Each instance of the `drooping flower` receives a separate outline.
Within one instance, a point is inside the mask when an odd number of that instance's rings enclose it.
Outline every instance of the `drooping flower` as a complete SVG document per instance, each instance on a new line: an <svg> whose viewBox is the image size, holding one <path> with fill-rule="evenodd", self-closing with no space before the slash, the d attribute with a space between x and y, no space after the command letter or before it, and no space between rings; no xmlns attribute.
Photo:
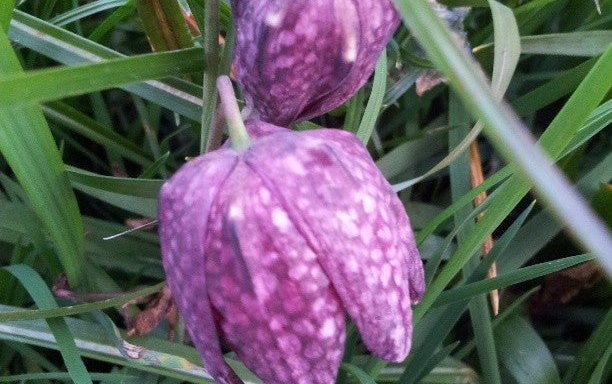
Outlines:
<svg viewBox="0 0 612 384"><path fill-rule="evenodd" d="M399 17L390 0L231 0L237 32L234 63L238 80L241 85L247 104L252 108L256 118L281 126L287 126L292 122L306 120L323 114L343 104L365 83L372 73L377 59L398 25Z"/></svg>
<svg viewBox="0 0 612 384"><path fill-rule="evenodd" d="M373 354L387 360L400 361L406 357L411 345L411 305L420 299L424 289L423 269L408 218L403 206L358 139L352 134L340 130L324 129L296 132L258 121L250 121L250 132L267 132L242 151L226 148L195 158L186 164L163 186L160 197L160 239L168 281L195 345L203 357L208 370L219 383L241 383L223 359L220 343L223 339L245 364L266 383L334 383L342 355L345 336L345 313L349 314L359 330L365 344Z"/></svg>

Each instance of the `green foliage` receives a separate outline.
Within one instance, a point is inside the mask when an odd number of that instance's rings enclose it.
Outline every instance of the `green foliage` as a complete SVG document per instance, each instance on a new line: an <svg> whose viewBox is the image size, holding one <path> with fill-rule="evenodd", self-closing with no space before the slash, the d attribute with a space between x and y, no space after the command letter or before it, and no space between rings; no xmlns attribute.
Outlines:
<svg viewBox="0 0 612 384"><path fill-rule="evenodd" d="M606 383L611 376L612 336L611 288L605 275L568 302L551 303L551 309L533 304L550 288L543 278L594 259L610 267L610 233L585 202L610 223L611 140L612 104L610 97L612 62L612 1L552 0L445 0L442 4L471 7L464 24L468 44L462 46L424 0L396 0L404 22L378 62L374 76L352 100L326 116L299 125L298 130L330 125L353 131L364 142L408 209L426 265L428 286L424 300L415 306L413 351L404 363L390 365L368 354L351 325L339 383ZM165 320L147 336L128 336L123 328L123 305L132 316L142 310L129 304L158 292L165 286L157 234L146 229L132 231L134 218L146 223L156 216L159 187L185 160L213 144L217 73L230 73L233 35L229 2L205 1L72 0L0 1L0 330L0 382L124 382L145 383L211 382L195 350L186 344L179 326L176 340L166 341L168 324ZM478 188L471 188L468 147L478 136L486 178ZM76 301L53 297L51 288L62 272L73 290L92 297ZM418 96L414 84L421 75L443 75L446 81ZM204 37L190 34L179 7L189 7ZM501 289L501 313L491 317L486 292ZM259 382L232 354L227 360L248 383ZM496 243L487 258L480 258L482 242L492 233ZM483 190L490 196L476 209L473 200ZM498 277L486 279L486 271L496 261ZM218 46L219 30L228 43ZM152 13L149 3L161 6Z"/></svg>

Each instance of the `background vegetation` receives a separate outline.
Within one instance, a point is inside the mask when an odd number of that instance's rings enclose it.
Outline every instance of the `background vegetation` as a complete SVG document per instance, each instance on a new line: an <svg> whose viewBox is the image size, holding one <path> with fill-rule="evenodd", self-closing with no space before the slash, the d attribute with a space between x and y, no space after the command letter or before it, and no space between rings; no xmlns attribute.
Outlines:
<svg viewBox="0 0 612 384"><path fill-rule="evenodd" d="M414 349L405 363L392 366L368 355L351 326L339 383L605 383L612 368L612 322L610 283L594 258L612 270L610 234L583 201L588 201L604 222L612 221L612 159L610 145L612 50L612 0L445 0L444 5L470 7L465 22L465 47L437 17L426 0L396 1L405 22L379 61L373 79L344 106L315 121L294 127L303 130L316 125L339 127L356 132L407 205L426 264L428 290L422 303L415 307ZM231 10L225 1L186 0L179 3L194 14L190 32L177 2L144 0L1 0L0 15L0 266L0 382L157 383L202 382L207 376L194 349L185 343L180 323L176 339L168 341L166 320L146 336L128 337L120 310L126 307L132 317L145 307L130 305L162 290L164 278L156 230L139 230L108 240L104 239L155 218L158 188L185 160L207 146L207 128L214 119L214 90L210 85L218 73L229 73L232 41ZM448 80L417 96L414 85L441 75ZM484 169L485 181L479 188L470 179L470 160ZM500 289L500 315L492 316L487 291ZM256 381L230 353L229 361L246 381ZM468 54L470 50L493 82L490 87ZM481 260L482 246L491 237L494 244L487 257ZM484 190L490 196L475 208L472 201ZM498 276L487 280L486 272L496 261ZM73 294L62 284L52 288L63 273ZM528 130L539 139L539 147L523 133ZM556 161L556 168L549 167L543 151ZM218 30L226 43L217 47Z"/></svg>

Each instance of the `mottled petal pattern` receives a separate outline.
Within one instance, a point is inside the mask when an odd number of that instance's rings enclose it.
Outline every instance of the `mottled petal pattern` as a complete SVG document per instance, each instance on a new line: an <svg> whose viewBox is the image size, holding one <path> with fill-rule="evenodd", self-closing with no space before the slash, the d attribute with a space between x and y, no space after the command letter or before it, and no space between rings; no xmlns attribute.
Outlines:
<svg viewBox="0 0 612 384"><path fill-rule="evenodd" d="M424 293L425 285L425 281L424 272L409 218L407 214L404 206L382 174L371 161L369 154L366 149L359 140L356 140L355 136L347 132L335 129L325 129L321 130L313 131L313 134L328 142L334 149L335 153L344 154L338 158L346 163L346 159L354 157L364 159L364 165L370 164L370 170L368 178L364 179L359 172L353 175L359 178L362 183L369 182L373 182L383 190L386 190L387 197L384 201L384 204L389 206L393 213L397 224L395 227L399 234L400 239L406 252L410 289L410 297L413 304L420 302ZM345 168L350 168L351 164L345 164Z"/></svg>
<svg viewBox="0 0 612 384"><path fill-rule="evenodd" d="M251 105L257 118L279 125L286 126L295 121L304 120L323 114L345 102L365 83L372 73L376 60L397 27L400 19L390 0L232 0L237 33L234 65L248 105Z"/></svg>
<svg viewBox="0 0 612 384"><path fill-rule="evenodd" d="M206 271L209 294L214 308L221 316L220 324L224 337L241 360L266 383L333 383L341 360L345 334L344 309L328 278L317 261L316 255L299 232L273 194L245 163L241 162L225 185L211 214L211 224L206 241L208 252Z"/></svg>
<svg viewBox="0 0 612 384"><path fill-rule="evenodd" d="M218 333L206 288L205 259L205 248L203 238L208 230L208 223L213 203L220 187L237 163L237 156L229 151L217 151L206 156L194 159L181 168L162 188L159 201L160 239L167 280L176 302L185 320L187 328L210 373L219 383L238 384L242 382L224 361L219 342Z"/></svg>
<svg viewBox="0 0 612 384"><path fill-rule="evenodd" d="M408 271L408 278L410 298L413 304L417 304L422 300L426 286L423 266L419 252L417 248L416 243L410 222L403 205L398 198L392 199L391 206L397 221L397 228L403 246L406 251L407 258L406 260Z"/></svg>
<svg viewBox="0 0 612 384"><path fill-rule="evenodd" d="M295 132L259 121L251 121L246 126L256 137L244 153L225 148L190 161L164 185L160 199L160 238L168 280L195 344L204 358L206 366L218 382L235 384L241 382L223 360L219 339L224 340L250 369L267 383L334 383L342 356L345 336L345 312L354 320L367 347L379 357L394 361L404 360L410 348L412 327L410 306L421 298L424 287L423 269L408 218L401 203L358 139L351 133L329 129Z"/></svg>
<svg viewBox="0 0 612 384"><path fill-rule="evenodd" d="M400 222L393 207L397 199L357 138L346 132L331 130L317 130L300 133L281 132L262 138L245 156L246 162L254 168L286 208L290 218L296 223L317 254L319 261L330 278L345 307L359 328L365 342L372 352L385 359L399 361L405 358L410 348L411 334L411 297L418 298L423 288L419 285L412 296L409 284L411 272L415 269L409 264L417 259L416 269L422 271L422 266L414 243L406 244L405 234L412 231L409 226L397 228L409 220Z"/></svg>
<svg viewBox="0 0 612 384"><path fill-rule="evenodd" d="M341 105L349 99L367 82L373 71L377 60L383 49L392 37L400 22L400 18L391 0L352 0L358 10L360 36L356 58L351 70L336 89L325 97L320 99L301 115L300 120L307 120L327 112Z"/></svg>

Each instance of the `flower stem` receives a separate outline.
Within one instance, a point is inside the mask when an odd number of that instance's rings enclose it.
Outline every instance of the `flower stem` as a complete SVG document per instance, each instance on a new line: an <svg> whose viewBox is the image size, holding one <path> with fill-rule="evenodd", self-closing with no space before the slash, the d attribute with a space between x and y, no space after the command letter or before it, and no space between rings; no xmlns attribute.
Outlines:
<svg viewBox="0 0 612 384"><path fill-rule="evenodd" d="M249 147L251 143L251 140L242 119L231 81L228 76L222 75L217 80L217 86L221 102L222 110L228 126L228 130L232 143L232 147L237 151L243 151Z"/></svg>
<svg viewBox="0 0 612 384"><path fill-rule="evenodd" d="M215 89L215 80L218 76L219 54L219 0L208 0L204 2L205 29L202 31L204 42L204 52L206 60L206 68L203 77L203 91L204 103L202 113L200 143L200 153L204 153L208 145L210 130L213 123L217 105L217 93Z"/></svg>

